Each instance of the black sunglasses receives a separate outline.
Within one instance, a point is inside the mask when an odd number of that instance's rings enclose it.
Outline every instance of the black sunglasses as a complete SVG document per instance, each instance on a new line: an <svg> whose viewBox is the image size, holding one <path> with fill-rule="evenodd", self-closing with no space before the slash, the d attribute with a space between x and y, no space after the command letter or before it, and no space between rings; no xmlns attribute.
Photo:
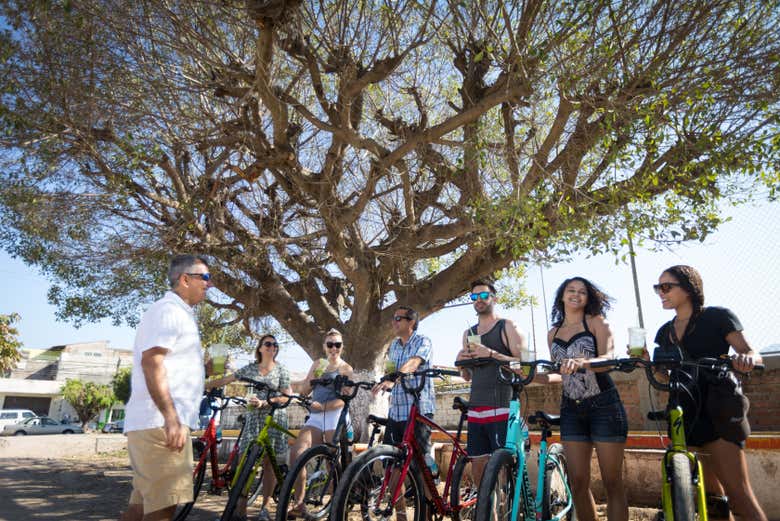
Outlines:
<svg viewBox="0 0 780 521"><path fill-rule="evenodd" d="M481 291L483 292L473 293L470 294L470 298L472 302L476 302L479 299L483 300L487 300L491 295L491 292L487 291Z"/></svg>
<svg viewBox="0 0 780 521"><path fill-rule="evenodd" d="M207 282L211 279L211 277L210 273L184 273L189 276L198 277L204 281Z"/></svg>
<svg viewBox="0 0 780 521"><path fill-rule="evenodd" d="M342 346L342 342L335 342L329 341L324 344L328 347L326 348L339 348L339 350Z"/></svg>
<svg viewBox="0 0 780 521"><path fill-rule="evenodd" d="M279 346L278 342L264 341L262 345L266 347L270 347L272 346L276 348L280 347Z"/></svg>
<svg viewBox="0 0 780 521"><path fill-rule="evenodd" d="M392 320L396 322L400 322L401 320L405 320L410 321L414 320L413 318L406 316L394 316L393 315Z"/></svg>
<svg viewBox="0 0 780 521"><path fill-rule="evenodd" d="M653 289L654 289L656 293L661 293L665 294L671 291L673 287L681 287L681 284L677 283L669 282L662 283L653 285Z"/></svg>

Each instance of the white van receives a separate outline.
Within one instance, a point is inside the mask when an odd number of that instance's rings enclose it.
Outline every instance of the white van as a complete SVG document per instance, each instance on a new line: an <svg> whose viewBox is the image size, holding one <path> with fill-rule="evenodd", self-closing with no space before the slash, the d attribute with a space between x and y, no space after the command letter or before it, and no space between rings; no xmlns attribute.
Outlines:
<svg viewBox="0 0 780 521"><path fill-rule="evenodd" d="M0 430L4 429L4 426L18 423L28 418L34 417L38 416L33 411L26 409L2 409L0 412Z"/></svg>

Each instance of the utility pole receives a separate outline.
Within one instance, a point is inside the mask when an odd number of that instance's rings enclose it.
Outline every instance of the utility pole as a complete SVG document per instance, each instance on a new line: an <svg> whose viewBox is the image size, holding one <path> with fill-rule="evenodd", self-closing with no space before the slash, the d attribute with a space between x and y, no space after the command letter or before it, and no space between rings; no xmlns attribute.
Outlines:
<svg viewBox="0 0 780 521"><path fill-rule="evenodd" d="M638 314L638 319L639 327L644 328L643 314L640 296L635 258L635 254L631 232L627 231L627 236L629 248L630 263L631 267L636 303Z"/></svg>

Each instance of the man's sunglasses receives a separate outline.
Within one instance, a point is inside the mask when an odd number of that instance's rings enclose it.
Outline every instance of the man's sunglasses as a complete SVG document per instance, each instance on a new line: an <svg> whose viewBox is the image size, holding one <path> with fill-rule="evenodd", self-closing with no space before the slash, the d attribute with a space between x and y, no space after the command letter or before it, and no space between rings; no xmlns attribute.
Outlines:
<svg viewBox="0 0 780 521"><path fill-rule="evenodd" d="M682 285L678 283L668 282L653 285L653 289L654 289L656 293L661 293L665 294L671 291L675 287L679 287Z"/></svg>
<svg viewBox="0 0 780 521"><path fill-rule="evenodd" d="M200 278L204 281L206 282L210 281L211 277L210 273L186 273L186 275Z"/></svg>
<svg viewBox="0 0 780 521"><path fill-rule="evenodd" d="M393 315L392 320L396 322L400 322L402 320L412 321L414 319L413 318L406 316L394 316Z"/></svg>
<svg viewBox="0 0 780 521"><path fill-rule="evenodd" d="M278 348L279 346L278 342L264 341L262 345L266 347L273 347Z"/></svg>
<svg viewBox="0 0 780 521"><path fill-rule="evenodd" d="M336 348L340 349L342 346L342 342L333 342L329 341L324 344L328 347L326 348Z"/></svg>
<svg viewBox="0 0 780 521"><path fill-rule="evenodd" d="M472 302L476 302L479 299L483 300L487 300L491 295L491 292L487 291L481 291L483 292L473 293L470 294L470 298Z"/></svg>

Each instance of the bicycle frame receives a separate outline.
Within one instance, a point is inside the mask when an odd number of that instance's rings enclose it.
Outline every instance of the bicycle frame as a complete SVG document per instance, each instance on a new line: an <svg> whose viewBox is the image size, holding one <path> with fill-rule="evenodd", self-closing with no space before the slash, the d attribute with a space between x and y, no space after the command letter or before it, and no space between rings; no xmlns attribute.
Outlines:
<svg viewBox="0 0 780 521"><path fill-rule="evenodd" d="M208 425L203 434L198 440L204 442L205 446L197 464L194 468L193 473L193 477L197 474L202 465L210 464L212 475L212 486L217 489L225 487L227 483L224 478L234 461L238 455L238 442L244 429L243 425L224 466L220 469L218 461L218 447L216 435L216 414L217 410L214 410Z"/></svg>
<svg viewBox="0 0 780 521"><path fill-rule="evenodd" d="M515 487L511 517L509 521L518 519L521 506L521 494L525 500L522 505L525 519L541 519L544 496L544 472L548 461L554 461L560 473L560 467L556 458L548 452L548 428L543 426L538 458L537 485L535 499L531 503L530 485L525 454L525 443L528 438L527 431L521 429L521 411L520 390L516 386L513 390L513 397L509 405L509 416L505 448L511 450L517 459L517 473L520 483ZM573 508L572 495L566 477L561 473L567 496L567 506L558 514L549 520L544 521L559 521Z"/></svg>
<svg viewBox="0 0 780 521"><path fill-rule="evenodd" d="M419 396L413 392L414 399L400 446L405 454L404 462L394 488L391 504L395 505L401 497L404 482L413 460L421 471L426 489L436 510L436 514L442 516L449 516L456 511L447 499L449 495L455 465L460 457L468 457L459 440L432 420L419 413ZM418 422L445 434L452 444L453 449L448 468L443 495L440 495L434 481L434 477L427 465L423 452L414 435L414 429ZM387 489L388 484L392 482L393 468L387 467L379 496L383 496ZM464 507L469 505L459 505L458 511ZM459 437L461 429L457 431Z"/></svg>
<svg viewBox="0 0 780 521"><path fill-rule="evenodd" d="M284 479L284 475L276 459L276 454L268 431L272 428L281 432L293 438L297 438L294 434L277 423L273 419L273 413L276 408L272 406L265 419L264 425L253 442L261 446L262 450L261 455L257 460L251 472L243 491L243 495L247 495L262 462L263 457L268 457L273 472L279 484ZM249 453L249 446L242 455L230 486L234 486L242 468L245 463L247 454Z"/></svg>

